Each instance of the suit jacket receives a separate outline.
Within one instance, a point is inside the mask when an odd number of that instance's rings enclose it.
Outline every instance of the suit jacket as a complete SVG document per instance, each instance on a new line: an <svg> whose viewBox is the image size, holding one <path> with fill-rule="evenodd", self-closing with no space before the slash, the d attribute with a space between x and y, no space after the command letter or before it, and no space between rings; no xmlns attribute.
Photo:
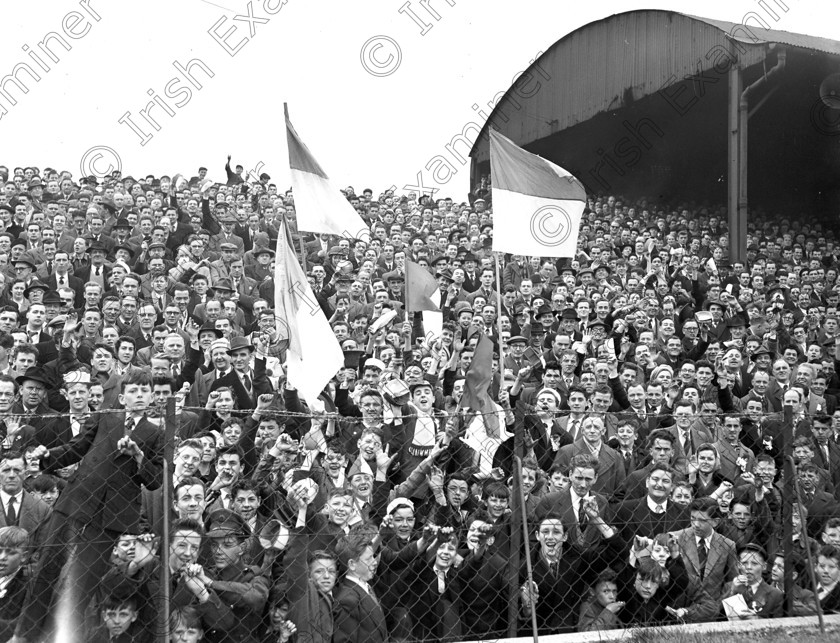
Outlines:
<svg viewBox="0 0 840 643"><path fill-rule="evenodd" d="M74 307L78 308L82 306L84 302L83 296L84 290L84 283L79 277L69 274L66 277L67 286L75 292ZM57 275L53 272L47 279L45 283L49 286L51 290L58 290L58 280Z"/></svg>
<svg viewBox="0 0 840 643"><path fill-rule="evenodd" d="M97 241L105 248L108 257L111 257L117 244L115 239L103 232ZM85 237L88 247L95 243L93 235L87 234Z"/></svg>
<svg viewBox="0 0 840 643"><path fill-rule="evenodd" d="M835 498L840 499L840 445L830 440L829 439L828 444L829 455L827 460L822 448L814 441L813 447L815 454L813 461L816 465L828 472L831 481L834 487Z"/></svg>
<svg viewBox="0 0 840 643"><path fill-rule="evenodd" d="M840 583L835 588L819 602L824 614L836 614L840 613Z"/></svg>
<svg viewBox="0 0 840 643"><path fill-rule="evenodd" d="M591 490L610 498L624 481L626 476L623 457L603 442L598 456L599 466L598 476ZM590 451L588 446L584 442L582 438L572 444L561 447L555 459L555 464L568 467L573 457L580 454L589 455Z"/></svg>
<svg viewBox="0 0 840 643"><path fill-rule="evenodd" d="M225 235L223 232L210 237L209 248L212 251L221 252L220 244L224 242L232 243L237 245L236 255L241 256L245 253L245 244L243 238L234 233L232 233L229 239L225 239Z"/></svg>
<svg viewBox="0 0 840 643"><path fill-rule="evenodd" d="M29 492L24 490L17 516L17 526L23 528L31 535L36 534L39 528L52 513L51 507L41 500L33 495ZM8 526L6 520L5 506L0 513L0 527L4 527Z"/></svg>
<svg viewBox="0 0 840 643"><path fill-rule="evenodd" d="M385 623L385 617L379 602L372 597L358 584L350 580L345 579L337 593L333 608L334 624L333 643L385 643L388 639L388 634Z"/></svg>
<svg viewBox="0 0 840 643"><path fill-rule="evenodd" d="M783 405L783 392L777 381L772 377L765 394L768 399L768 403L774 412L781 412ZM791 377L790 383L793 384L793 377Z"/></svg>
<svg viewBox="0 0 840 643"><path fill-rule="evenodd" d="M571 491L568 489L563 491L549 494L543 497L537 505L535 512L536 520L540 521L549 514L560 515L568 533L566 545L573 552L579 555L586 551L591 551L597 548L602 540L602 536L597 527L589 521L581 532L572 502ZM599 514L605 519L608 511L608 505L607 498L602 494L591 492L599 507Z"/></svg>
<svg viewBox="0 0 840 643"><path fill-rule="evenodd" d="M58 447L69 443L73 438L71 422L69 415L62 415L43 425L36 429L35 435L36 443L50 448Z"/></svg>
<svg viewBox="0 0 840 643"><path fill-rule="evenodd" d="M744 595L745 600L751 608L754 602L758 616L762 618L777 618L783 616L784 592L771 586L762 580L757 589L754 595L750 596L753 592L747 587L741 587L736 590L728 582L726 591L724 593L724 599L736 594L740 594Z"/></svg>
<svg viewBox="0 0 840 643"><path fill-rule="evenodd" d="M55 415L56 411L43 402L31 412L26 411L22 403L19 398L12 406L10 413L22 416L21 423L34 427L36 431L41 427L51 422L53 419L43 416ZM5 437L5 430L2 436Z"/></svg>
<svg viewBox="0 0 840 643"><path fill-rule="evenodd" d="M138 349L135 355L134 362L139 366L150 366L152 356L159 355L154 352L154 345L149 345ZM141 341L144 341L141 337ZM159 354L163 355L163 353Z"/></svg>
<svg viewBox="0 0 840 643"><path fill-rule="evenodd" d="M812 392L809 395L809 406L807 412L810 417L827 413L827 404L825 398L824 398Z"/></svg>
<svg viewBox="0 0 840 643"><path fill-rule="evenodd" d="M699 426L695 423L689 430L690 441L693 446L693 453L696 453L697 448L704 443L714 443L714 437L703 428ZM675 425L668 430L675 438L674 449L677 459L686 457L682 441L681 432Z"/></svg>
<svg viewBox="0 0 840 643"><path fill-rule="evenodd" d="M750 390L746 395L740 398L740 409L745 409L748 402L754 399L758 399L762 401L762 410L767 413L776 412L781 412L782 410L781 398L780 397L768 395L766 392L764 396L759 396L754 390Z"/></svg>
<svg viewBox="0 0 840 643"><path fill-rule="evenodd" d="M817 490L809 501L803 491L803 504L806 508L808 512L807 523L807 534L813 538L818 538L824 523L827 519L837 514L840 509L837 502L832 495L824 491Z"/></svg>
<svg viewBox="0 0 840 643"><path fill-rule="evenodd" d="M195 407L204 407L206 403L213 384L217 378L217 372L214 367L209 373L202 373L200 370L196 375L194 384L191 388L188 406Z"/></svg>
<svg viewBox="0 0 840 643"><path fill-rule="evenodd" d="M68 444L50 450L45 459L45 471L49 473L78 462L79 466L69 479L67 487L60 495L54 507L56 512L88 524L96 524L102 528L120 532L138 533L141 515L141 484L152 490L161 486L164 433L145 419L141 420L129 435L144 453L139 466L134 458L118 452L117 443L126 433L126 415L123 411L91 416L81 432Z"/></svg>
<svg viewBox="0 0 840 643"><path fill-rule="evenodd" d="M648 495L638 499L626 501L614 507L613 516L607 523L620 530L619 535L625 546L624 551L628 551L636 535L651 538L663 532L675 531L689 527L690 519L688 507L684 507L668 500L665 513L656 514L651 511L648 505Z"/></svg>
<svg viewBox="0 0 840 643"><path fill-rule="evenodd" d="M705 566L701 572L696 536L692 527L673 533L677 540L684 565L693 589L701 588L713 599L717 601L721 598L725 583L731 581L737 573L738 561L734 542L718 533L713 532Z"/></svg>
<svg viewBox="0 0 840 643"><path fill-rule="evenodd" d="M79 279L85 284L91 281L92 266L89 265L74 271L74 276ZM110 276L111 270L108 266L102 266L102 276L105 286L106 291L108 288L108 281Z"/></svg>
<svg viewBox="0 0 840 643"><path fill-rule="evenodd" d="M5 640L10 639L14 633L17 621L23 608L26 592L28 585L28 579L24 574L24 570L20 569L15 575L6 587L5 595L0 600L0 636Z"/></svg>

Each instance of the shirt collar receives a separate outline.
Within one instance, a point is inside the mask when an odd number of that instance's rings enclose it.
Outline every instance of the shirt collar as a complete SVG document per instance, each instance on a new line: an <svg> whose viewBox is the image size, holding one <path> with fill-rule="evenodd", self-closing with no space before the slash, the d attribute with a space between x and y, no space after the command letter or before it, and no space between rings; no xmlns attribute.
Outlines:
<svg viewBox="0 0 840 643"><path fill-rule="evenodd" d="M668 504L668 500L666 499L660 503L655 502L649 497L651 496L646 496L647 504L651 511L655 511L656 506L661 506L667 511Z"/></svg>
<svg viewBox="0 0 840 643"><path fill-rule="evenodd" d="M5 508L8 506L9 500L12 496L6 492L0 489L0 502L2 502L2 510L5 511ZM14 495L16 505L19 512L22 500L23 490Z"/></svg>
<svg viewBox="0 0 840 643"><path fill-rule="evenodd" d="M370 588L368 583L351 574L347 574L346 577L347 580L355 583L361 587L366 593L370 594Z"/></svg>

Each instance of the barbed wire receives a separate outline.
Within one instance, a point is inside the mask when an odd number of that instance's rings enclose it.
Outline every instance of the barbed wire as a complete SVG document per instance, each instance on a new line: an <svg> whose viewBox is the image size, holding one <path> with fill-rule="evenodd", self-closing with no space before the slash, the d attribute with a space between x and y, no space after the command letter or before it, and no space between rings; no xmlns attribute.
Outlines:
<svg viewBox="0 0 840 643"><path fill-rule="evenodd" d="M301 412L285 410L270 407L259 411L262 416L283 416L294 419L343 420L365 419L372 420L394 420L394 414L344 415L338 412ZM461 410L465 415L473 418L503 414L507 411L527 417L540 417L541 413L537 411L521 412L515 406L508 409L501 407L494 411L475 411L464 407L457 410L435 409L428 414L413 413L398 416L402 418L430 417L445 415L451 418L458 418ZM90 410L82 413L62 412L33 414L24 412L8 412L0 415L0 420L10 417L30 417L42 419L53 419L66 418L71 416L86 417L126 412L123 408ZM599 412L588 409L582 412L583 418L610 416L619 417L623 420L633 419L640 423L650 418L657 419L674 418L673 412L647 413L642 418L631 408L615 411ZM762 419L783 419L783 411L752 413L737 411L728 412L721 410L713 413L697 413L687 416L694 421L705 418L722 419L720 414L753 420L756 416ZM181 412L186 411L198 413L207 412L213 414L218 411L199 406L178 407ZM245 417L256 412L257 408L245 409L234 409L229 410L231 415L237 417ZM554 411L554 420L572 415L568 409ZM165 419L166 414L164 410L150 417ZM149 408L143 411L144 417L149 417Z"/></svg>

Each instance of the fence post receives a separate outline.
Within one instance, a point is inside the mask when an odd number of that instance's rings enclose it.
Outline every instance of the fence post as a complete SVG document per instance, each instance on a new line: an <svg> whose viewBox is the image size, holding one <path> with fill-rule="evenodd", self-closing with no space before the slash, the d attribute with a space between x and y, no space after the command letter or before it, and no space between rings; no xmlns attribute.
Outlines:
<svg viewBox="0 0 840 643"><path fill-rule="evenodd" d="M522 520L521 516L524 509L520 500L520 481L514 465L512 475L511 512L510 531L510 553L508 564L508 637L515 638L518 630L519 598L520 548L521 541L518 526ZM514 428L514 460L524 457L524 429L521 422L517 422Z"/></svg>
<svg viewBox="0 0 840 643"><path fill-rule="evenodd" d="M805 542L805 547L808 569L812 587L816 590L817 584L814 568L814 563L811 551L807 530L806 521L801 518L805 513L802 501L800 486L798 479L794 477L794 486L798 511L800 518L800 534L801 542ZM815 602L819 625L822 634L825 634L823 613L819 598ZM792 455L790 458L792 466L794 464ZM786 570L788 565L786 557Z"/></svg>
<svg viewBox="0 0 840 643"><path fill-rule="evenodd" d="M174 462L175 437L177 426L177 419L175 409L176 398L172 397L168 400L163 424L164 436L164 450L162 474L162 500L163 504L162 521L162 541L160 547L160 561L162 577L162 604L163 608L158 615L159 623L160 643L169 643L170 586L170 571L168 559L170 519L170 509L172 505L172 474L170 470L170 463Z"/></svg>
<svg viewBox="0 0 840 643"><path fill-rule="evenodd" d="M793 434L793 411L791 406L785 405L783 409L783 428L782 426L784 492L782 502L784 555L785 559L784 574L785 616L792 616L793 610L793 566L791 561L793 545L792 538L792 506L794 494L794 480L795 472L793 464L792 450Z"/></svg>
<svg viewBox="0 0 840 643"><path fill-rule="evenodd" d="M526 562L527 581L529 590L533 585L533 571L530 546L530 534L527 521L527 512L524 510L525 506L525 494L520 483L519 488L519 496L522 509L521 522L523 533L525 558ZM533 639L534 643L538 643L538 628L536 612L536 603L534 602L530 608ZM520 481L522 478L522 461L519 456L515 456L515 474Z"/></svg>

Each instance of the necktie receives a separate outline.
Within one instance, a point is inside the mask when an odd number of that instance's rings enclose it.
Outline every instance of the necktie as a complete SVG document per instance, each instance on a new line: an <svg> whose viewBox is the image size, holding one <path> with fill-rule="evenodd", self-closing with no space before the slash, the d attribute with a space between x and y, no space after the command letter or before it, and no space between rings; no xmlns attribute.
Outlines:
<svg viewBox="0 0 840 643"><path fill-rule="evenodd" d="M52 261L47 261L47 274L52 274Z"/></svg>
<svg viewBox="0 0 840 643"><path fill-rule="evenodd" d="M436 569L437 581L437 588L439 594L444 594L446 587L446 574L444 570L440 569ZM371 592L372 595L372 589Z"/></svg>
<svg viewBox="0 0 840 643"><path fill-rule="evenodd" d="M71 414L70 420L71 432L74 437L79 434L84 423L88 418L85 416L72 416Z"/></svg>
<svg viewBox="0 0 840 643"><path fill-rule="evenodd" d="M625 470L626 474L630 474L632 467L632 456L631 452L625 452L624 455Z"/></svg>
<svg viewBox="0 0 840 643"><path fill-rule="evenodd" d="M655 503L653 512L656 514L661 514L665 513L665 509L663 505L661 504L656 504Z"/></svg>
<svg viewBox="0 0 840 643"><path fill-rule="evenodd" d="M830 472L830 461L829 448L827 443L822 446L823 454L825 466L826 470Z"/></svg>
<svg viewBox="0 0 840 643"><path fill-rule="evenodd" d="M588 521L588 517L586 514L584 506L585 506L584 498L581 498L579 502L578 519L579 527L582 532L586 528Z"/></svg>
<svg viewBox="0 0 840 643"><path fill-rule="evenodd" d="M577 427L579 423L579 420L572 420L570 424L569 431L573 440L577 440Z"/></svg>
<svg viewBox="0 0 840 643"><path fill-rule="evenodd" d="M683 432L683 450L686 457L690 457L692 454L692 447L690 435L689 431Z"/></svg>
<svg viewBox="0 0 840 643"><path fill-rule="evenodd" d="M180 369L178 365L177 364L173 364L172 363L171 368L172 377L177 379L180 373Z"/></svg>
<svg viewBox="0 0 840 643"><path fill-rule="evenodd" d="M752 608L755 598L754 594L751 588L747 588L743 595L745 601L748 606Z"/></svg>
<svg viewBox="0 0 840 643"><path fill-rule="evenodd" d="M125 431L124 435L127 437L130 437L137 423L136 419L132 417L127 417L125 423Z"/></svg>
<svg viewBox="0 0 840 643"><path fill-rule="evenodd" d="M701 580L703 579L707 560L708 552L705 539L701 538L699 542L697 547L698 553L699 567L699 571Z"/></svg>
<svg viewBox="0 0 840 643"><path fill-rule="evenodd" d="M251 394L252 390L252 383L251 379L249 375L245 374L243 378L243 383L245 387L249 394Z"/></svg>
<svg viewBox="0 0 840 643"><path fill-rule="evenodd" d="M11 496L8 503L6 514L6 526L17 526L17 514L15 508L15 497Z"/></svg>

